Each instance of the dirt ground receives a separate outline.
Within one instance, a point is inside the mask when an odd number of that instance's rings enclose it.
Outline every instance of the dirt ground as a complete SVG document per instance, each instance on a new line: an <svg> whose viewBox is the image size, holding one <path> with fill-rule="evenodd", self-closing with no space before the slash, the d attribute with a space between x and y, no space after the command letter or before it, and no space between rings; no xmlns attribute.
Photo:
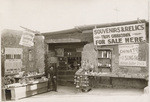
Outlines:
<svg viewBox="0 0 150 102"><path fill-rule="evenodd" d="M17 100L17 102L150 102L148 95L149 94L144 94L143 89L121 89L103 88L95 88L90 91L85 93L81 92L79 92L74 88L76 87L59 86L57 92L52 91L33 96L30 97Z"/></svg>

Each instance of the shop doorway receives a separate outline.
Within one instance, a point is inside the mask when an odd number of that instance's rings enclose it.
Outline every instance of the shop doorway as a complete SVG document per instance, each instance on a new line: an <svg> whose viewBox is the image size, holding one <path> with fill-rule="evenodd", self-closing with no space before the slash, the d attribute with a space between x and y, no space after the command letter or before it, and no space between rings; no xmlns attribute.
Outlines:
<svg viewBox="0 0 150 102"><path fill-rule="evenodd" d="M58 80L58 85L63 85L68 86L73 85L74 81L74 76L76 72L79 68L81 65L81 52L73 52L69 51L71 52L66 52L66 49L64 49L65 53L66 53L64 57L58 57L58 68L57 66L58 70L57 77L58 78L57 82Z"/></svg>
<svg viewBox="0 0 150 102"><path fill-rule="evenodd" d="M80 68L81 64L82 53L83 47L86 44L84 43L60 43L62 44L58 43L60 44L49 44L48 55L47 53L48 57L49 58L47 58L49 62L48 64L52 63L56 63L56 68L57 72L56 70L57 76L57 85L60 86L70 86L68 87L72 86L75 87L74 82L74 76L77 70Z"/></svg>

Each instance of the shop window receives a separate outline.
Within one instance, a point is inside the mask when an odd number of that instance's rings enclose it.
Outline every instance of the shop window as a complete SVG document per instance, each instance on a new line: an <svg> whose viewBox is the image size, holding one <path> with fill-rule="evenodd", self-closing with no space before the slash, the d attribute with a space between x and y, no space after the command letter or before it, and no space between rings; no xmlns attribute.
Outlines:
<svg viewBox="0 0 150 102"><path fill-rule="evenodd" d="M112 56L112 50L110 49L99 49L97 50L98 52L97 56L98 60L98 64L99 72L110 72L111 70L111 68L112 64L111 66L112 62L111 64Z"/></svg>

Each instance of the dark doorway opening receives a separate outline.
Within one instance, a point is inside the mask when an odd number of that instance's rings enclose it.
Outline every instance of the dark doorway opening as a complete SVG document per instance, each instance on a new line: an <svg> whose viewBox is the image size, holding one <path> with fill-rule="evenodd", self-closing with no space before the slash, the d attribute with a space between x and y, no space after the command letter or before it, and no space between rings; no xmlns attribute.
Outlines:
<svg viewBox="0 0 150 102"><path fill-rule="evenodd" d="M48 55L47 60L48 58L49 63L46 64L55 63L56 63L57 73L57 85L62 86L71 86L75 87L74 82L74 76L77 70L80 68L81 64L82 53L83 47L86 43L52 43L54 44L49 44L48 54L46 55ZM49 66L48 64L47 66ZM54 60L56 61L53 61Z"/></svg>

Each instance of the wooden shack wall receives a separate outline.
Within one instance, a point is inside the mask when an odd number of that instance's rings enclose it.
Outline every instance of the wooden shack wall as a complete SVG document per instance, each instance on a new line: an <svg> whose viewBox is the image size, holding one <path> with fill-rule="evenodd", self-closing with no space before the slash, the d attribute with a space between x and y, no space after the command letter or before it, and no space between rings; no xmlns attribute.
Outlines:
<svg viewBox="0 0 150 102"><path fill-rule="evenodd" d="M22 48L23 50L23 56L22 60L23 70L27 71L25 72L34 71L39 71L43 72L44 70L45 65L44 62L44 52L45 54L44 47L44 37L42 36L35 36L34 40L34 44L36 44L32 47L27 47L19 45L20 40L23 33L22 31L10 30L6 29L8 30L3 30L1 36L1 49L3 50L8 47L9 48ZM4 67L5 55L3 54L1 55L2 59L2 73L4 73ZM32 59L30 62L29 59L29 49L31 52Z"/></svg>
<svg viewBox="0 0 150 102"><path fill-rule="evenodd" d="M148 75L149 67L148 58L147 54L148 56L148 44L146 43L144 44L140 44L140 51L144 54L146 55L142 56L139 57L145 57L147 63L147 67L120 67L119 64L119 58L118 45L104 46L101 47L103 48L109 48L113 49L112 54L112 73L120 73L124 74L127 73L132 75L133 74L139 74ZM143 88L147 86L147 81L141 79L127 78L121 78L117 77L119 78L112 78L112 84L114 88ZM97 57L97 53L95 49L94 50L94 46L93 43L88 43L90 44L85 45L82 52L82 61L87 60L90 62L88 63L92 63L95 67L94 71L98 72L99 68L98 70L97 64L98 62ZM110 80L106 80L109 81L106 83L109 83Z"/></svg>
<svg viewBox="0 0 150 102"><path fill-rule="evenodd" d="M105 48L109 48L113 49L112 54L112 71L113 73L124 72L133 74L134 73L142 73L147 75L149 70L149 56L148 58L149 52L149 28L148 30L149 26L149 23L146 23L146 42L144 43L139 43L139 55L140 59L145 59L147 63L147 67L120 67L119 64L119 58L118 45L104 45L100 47ZM91 29L90 31L88 30L84 30L84 34L83 32L82 36L87 39L92 39L87 41L90 42L90 43L84 46L82 54L82 60L86 60L87 58L90 62L91 64L92 62L94 66L95 64L95 70L99 70L96 68L97 66L98 61L94 59L97 59L96 52L96 50L94 50L93 38L93 34Z"/></svg>
<svg viewBox="0 0 150 102"><path fill-rule="evenodd" d="M124 74L127 73L132 75L133 74L139 74L148 75L149 67L148 58L147 54L148 56L148 44L146 43L142 44L139 44L140 48L140 53L141 51L143 55L138 56L141 57L145 59L146 59L147 65L147 67L120 67L119 64L119 58L118 45L102 46L102 48L109 48L113 49L112 54L112 73L120 73ZM112 78L112 84L114 88L145 88L143 87L147 86L147 81L141 79L127 78L128 79L124 78L119 78L119 77L117 78ZM90 44L85 45L83 49L82 56L82 61L84 60L88 60L90 64L91 62L95 67L94 71L98 72L99 68L98 70L97 63L98 63L97 58L97 53L95 49L94 50L94 46L93 43L88 43Z"/></svg>

